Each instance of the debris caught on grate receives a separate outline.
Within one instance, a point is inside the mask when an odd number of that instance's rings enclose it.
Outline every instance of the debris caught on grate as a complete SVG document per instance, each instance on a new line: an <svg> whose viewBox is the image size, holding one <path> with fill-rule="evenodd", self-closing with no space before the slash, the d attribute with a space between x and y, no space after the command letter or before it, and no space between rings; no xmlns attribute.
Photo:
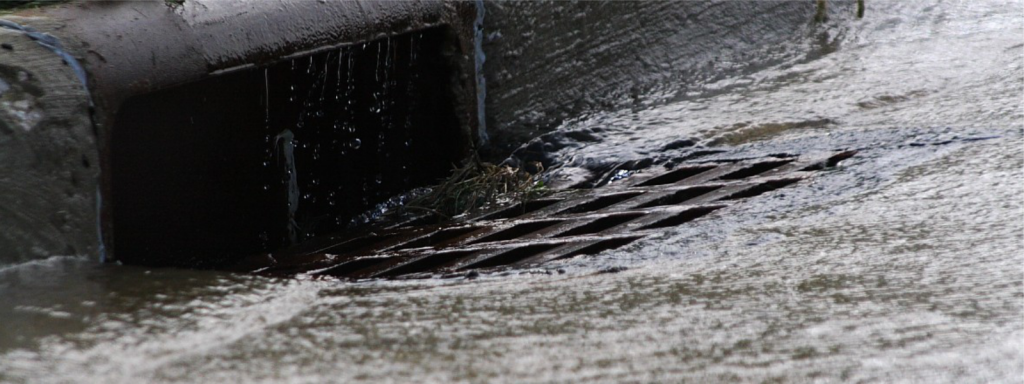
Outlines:
<svg viewBox="0 0 1024 384"><path fill-rule="evenodd" d="M353 279L376 278L414 278L460 274L479 269L510 268L535 266L555 260L595 254L620 247L666 228L683 225L753 197L795 184L854 155L855 150L817 155L768 157L755 160L706 162L698 164L683 164L669 171L658 173L647 171L597 189L563 191L553 195L484 213L460 222L425 226L401 225L319 238L278 254L255 256L232 268L275 276L307 275Z"/></svg>

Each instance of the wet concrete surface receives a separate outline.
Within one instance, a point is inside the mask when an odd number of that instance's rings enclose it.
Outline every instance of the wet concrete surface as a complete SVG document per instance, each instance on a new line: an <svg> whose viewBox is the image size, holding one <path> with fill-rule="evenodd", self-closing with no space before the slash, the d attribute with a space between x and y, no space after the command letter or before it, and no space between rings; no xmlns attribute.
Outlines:
<svg viewBox="0 0 1024 384"><path fill-rule="evenodd" d="M577 172L589 177L602 167L649 158L646 167L661 167L699 147L722 151L706 158L857 148L862 152L809 182L756 197L747 204L598 255L566 260L541 268L442 280L349 282L271 278L227 273L98 265L88 257L60 256L0 268L0 381L23 382L367 381L486 382L1019 382L1024 375L1024 153L1024 27L1020 1L869 2L866 18L823 46L815 33L804 42L822 49L753 74L721 79L659 104L591 114L563 124L564 137L551 152L553 179Z"/></svg>
<svg viewBox="0 0 1024 384"><path fill-rule="evenodd" d="M75 70L51 47L42 46L37 36L12 23L0 28L0 266L43 258L55 253L68 254L96 254L99 248L98 237L93 231L96 227L96 193L99 163L95 148L94 132L89 117L89 96Z"/></svg>
<svg viewBox="0 0 1024 384"><path fill-rule="evenodd" d="M809 22L814 10L813 2L791 1L694 1L686 2L586 1L580 2L546 1L517 2L485 1L487 25L483 47L487 54L485 68L487 87L487 126L492 139L485 157L503 157L522 142L553 130L563 122L583 114L632 107L641 109L714 81L755 72L766 67L802 56L801 38L816 28ZM833 1L830 9L834 22L829 26L838 27L854 17L853 1Z"/></svg>

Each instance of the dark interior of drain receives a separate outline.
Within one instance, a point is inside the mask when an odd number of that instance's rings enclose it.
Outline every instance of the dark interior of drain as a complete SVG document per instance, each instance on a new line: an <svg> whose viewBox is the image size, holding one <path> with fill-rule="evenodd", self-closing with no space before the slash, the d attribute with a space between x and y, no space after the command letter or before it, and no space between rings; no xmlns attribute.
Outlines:
<svg viewBox="0 0 1024 384"><path fill-rule="evenodd" d="M668 195L643 204L636 208L647 208L668 205L677 205L706 194L721 188L721 185L707 185L703 186L697 186L684 189L674 192Z"/></svg>
<svg viewBox="0 0 1024 384"><path fill-rule="evenodd" d="M118 259L128 263L154 265L216 266L237 256L268 251L321 234L346 228L351 219L389 196L442 177L461 152L453 98L449 92L453 71L441 52L446 40L444 30L434 29L336 49L255 69L236 72L130 99L123 104L112 130L111 157L114 246Z"/></svg>

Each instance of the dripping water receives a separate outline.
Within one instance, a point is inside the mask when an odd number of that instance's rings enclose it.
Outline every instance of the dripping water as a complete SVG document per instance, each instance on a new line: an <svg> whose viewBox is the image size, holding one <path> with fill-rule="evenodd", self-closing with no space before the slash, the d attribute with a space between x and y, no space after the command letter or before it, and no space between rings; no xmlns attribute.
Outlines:
<svg viewBox="0 0 1024 384"><path fill-rule="evenodd" d="M301 232L296 219L296 213L298 209L300 192L298 186L298 175L295 162L295 155L294 134L287 128L275 137L276 154L279 164L284 169L284 177L282 181L286 186L288 219L286 226L286 232L289 239L292 243L297 242Z"/></svg>
<svg viewBox="0 0 1024 384"><path fill-rule="evenodd" d="M485 12L483 0L477 0L476 5L477 15L474 23L475 55L475 63L477 94L477 110L478 128L480 145L485 144L488 140L485 115L486 83L484 69L484 65L486 58L483 48L484 30L483 32L484 24Z"/></svg>

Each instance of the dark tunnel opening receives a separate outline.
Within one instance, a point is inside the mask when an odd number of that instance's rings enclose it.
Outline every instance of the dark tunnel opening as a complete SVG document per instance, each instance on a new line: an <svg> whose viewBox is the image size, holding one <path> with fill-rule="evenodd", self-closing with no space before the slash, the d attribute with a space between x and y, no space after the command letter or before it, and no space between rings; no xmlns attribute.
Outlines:
<svg viewBox="0 0 1024 384"><path fill-rule="evenodd" d="M448 40L446 29L436 28L339 48L254 69L235 72L129 99L122 105L116 120L111 147L114 248L118 259L130 264L216 267L248 254L269 252L318 235L347 228L351 219L391 196L438 179L465 154L451 89L455 71L443 52Z"/></svg>

